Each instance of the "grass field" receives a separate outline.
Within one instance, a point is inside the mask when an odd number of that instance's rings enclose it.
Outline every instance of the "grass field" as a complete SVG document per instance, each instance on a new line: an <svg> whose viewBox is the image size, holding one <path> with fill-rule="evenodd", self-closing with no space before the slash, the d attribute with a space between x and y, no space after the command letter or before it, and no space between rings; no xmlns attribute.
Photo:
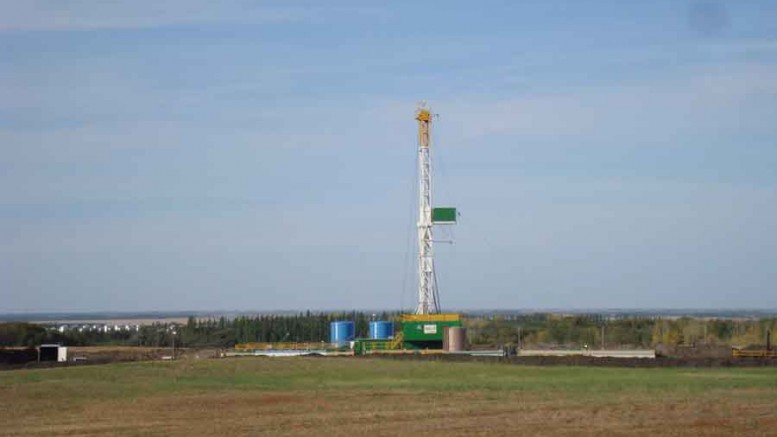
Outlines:
<svg viewBox="0 0 777 437"><path fill-rule="evenodd" d="M0 434L135 435L347 435L445 434L458 435L777 435L777 368L696 369L676 368L639 369L588 367L531 367L499 364L459 363L343 358L246 358L236 359L130 363L0 372Z"/></svg>

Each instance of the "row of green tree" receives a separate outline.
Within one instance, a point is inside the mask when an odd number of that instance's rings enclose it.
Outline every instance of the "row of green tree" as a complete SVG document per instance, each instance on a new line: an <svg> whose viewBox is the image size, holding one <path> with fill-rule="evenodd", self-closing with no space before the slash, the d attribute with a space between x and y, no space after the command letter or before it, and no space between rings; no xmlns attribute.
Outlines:
<svg viewBox="0 0 777 437"><path fill-rule="evenodd" d="M777 318L747 319L721 319L624 317L613 319L600 315L582 315L568 316L540 313L516 316L464 317L471 345L496 346L510 344L527 348L569 347L573 348L632 347L719 345L749 346L766 344L766 332L777 332ZM57 343L74 346L95 345L130 345L160 347L168 347L174 344L183 347L233 347L236 343L259 342L329 342L331 321L353 320L357 337L366 337L370 320L392 320L398 313L369 314L361 312L339 313L307 313L291 315L269 315L200 319L192 317L184 324L159 323L141 326L138 330L107 332L96 330L66 330L62 332L52 328L28 323L0 323L0 346L34 346L46 343Z"/></svg>
<svg viewBox="0 0 777 437"><path fill-rule="evenodd" d="M613 319L600 314L567 316L554 314L530 314L518 316L470 318L467 323L470 343L477 345L495 345L512 344L526 348L568 347L573 348L631 347L650 348L658 345L673 346L728 345L742 347L753 345L765 345L768 332L777 332L777 318L743 319L713 319L686 317L672 318L650 317L621 317Z"/></svg>
<svg viewBox="0 0 777 437"><path fill-rule="evenodd" d="M293 315L276 315L242 316L235 318L218 318L198 319L191 316L185 324L157 323L140 326L138 330L114 331L68 329L61 332L55 328L25 323L0 323L0 346L35 346L46 343L56 343L73 346L102 345L127 345L161 347L169 347L175 344L181 347L233 347L236 343L259 342L330 342L330 326L333 321L349 320L354 321L356 335L362 337L368 336L368 328L370 320L390 320L397 315L384 312L379 314L359 312L354 311L346 313L301 313Z"/></svg>

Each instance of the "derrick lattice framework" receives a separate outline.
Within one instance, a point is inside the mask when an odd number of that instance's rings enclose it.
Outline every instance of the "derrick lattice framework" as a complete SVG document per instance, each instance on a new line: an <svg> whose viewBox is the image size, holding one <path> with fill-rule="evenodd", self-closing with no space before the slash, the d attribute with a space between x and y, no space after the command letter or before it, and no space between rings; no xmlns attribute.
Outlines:
<svg viewBox="0 0 777 437"><path fill-rule="evenodd" d="M416 112L416 119L418 123L418 151L419 173L419 196L418 241L418 305L416 309L416 314L436 314L440 312L433 258L433 248L432 231L433 227L432 210L431 143L430 131L432 114L425 106L421 105Z"/></svg>

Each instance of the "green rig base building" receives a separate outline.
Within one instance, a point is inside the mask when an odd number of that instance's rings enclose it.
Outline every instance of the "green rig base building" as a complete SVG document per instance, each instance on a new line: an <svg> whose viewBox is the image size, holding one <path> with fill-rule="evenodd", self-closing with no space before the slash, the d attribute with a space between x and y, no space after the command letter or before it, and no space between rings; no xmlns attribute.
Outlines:
<svg viewBox="0 0 777 437"><path fill-rule="evenodd" d="M443 347L446 329L452 327L461 327L463 323L459 314L431 314L429 315L404 315L399 318L400 329L396 331L393 339L374 339L358 338L354 340L354 346L353 350L355 355L363 355L373 353L413 353L425 351L442 351Z"/></svg>

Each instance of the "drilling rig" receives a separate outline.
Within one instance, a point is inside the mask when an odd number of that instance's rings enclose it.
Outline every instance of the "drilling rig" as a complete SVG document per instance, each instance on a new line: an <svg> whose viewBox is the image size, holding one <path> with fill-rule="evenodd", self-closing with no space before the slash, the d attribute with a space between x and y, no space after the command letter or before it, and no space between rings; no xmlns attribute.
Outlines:
<svg viewBox="0 0 777 437"><path fill-rule="evenodd" d="M418 239L418 302L415 313L419 315L440 314L439 292L435 272L433 256L433 225L447 225L456 223L457 213L455 208L432 208L431 128L432 114L425 104L420 104L417 110L415 119L418 123L418 156L419 174Z"/></svg>
<svg viewBox="0 0 777 437"><path fill-rule="evenodd" d="M457 220L456 207L434 208L432 200L432 153L431 131L433 114L424 104L420 104L416 111L415 118L418 124L419 201L418 210L418 302L414 314L402 316L400 320L402 327L399 337L406 347L418 349L442 349L444 335L449 327L461 327L461 317L457 314L441 314L438 284L435 272L433 245L433 226L438 225L448 225L455 224Z"/></svg>

